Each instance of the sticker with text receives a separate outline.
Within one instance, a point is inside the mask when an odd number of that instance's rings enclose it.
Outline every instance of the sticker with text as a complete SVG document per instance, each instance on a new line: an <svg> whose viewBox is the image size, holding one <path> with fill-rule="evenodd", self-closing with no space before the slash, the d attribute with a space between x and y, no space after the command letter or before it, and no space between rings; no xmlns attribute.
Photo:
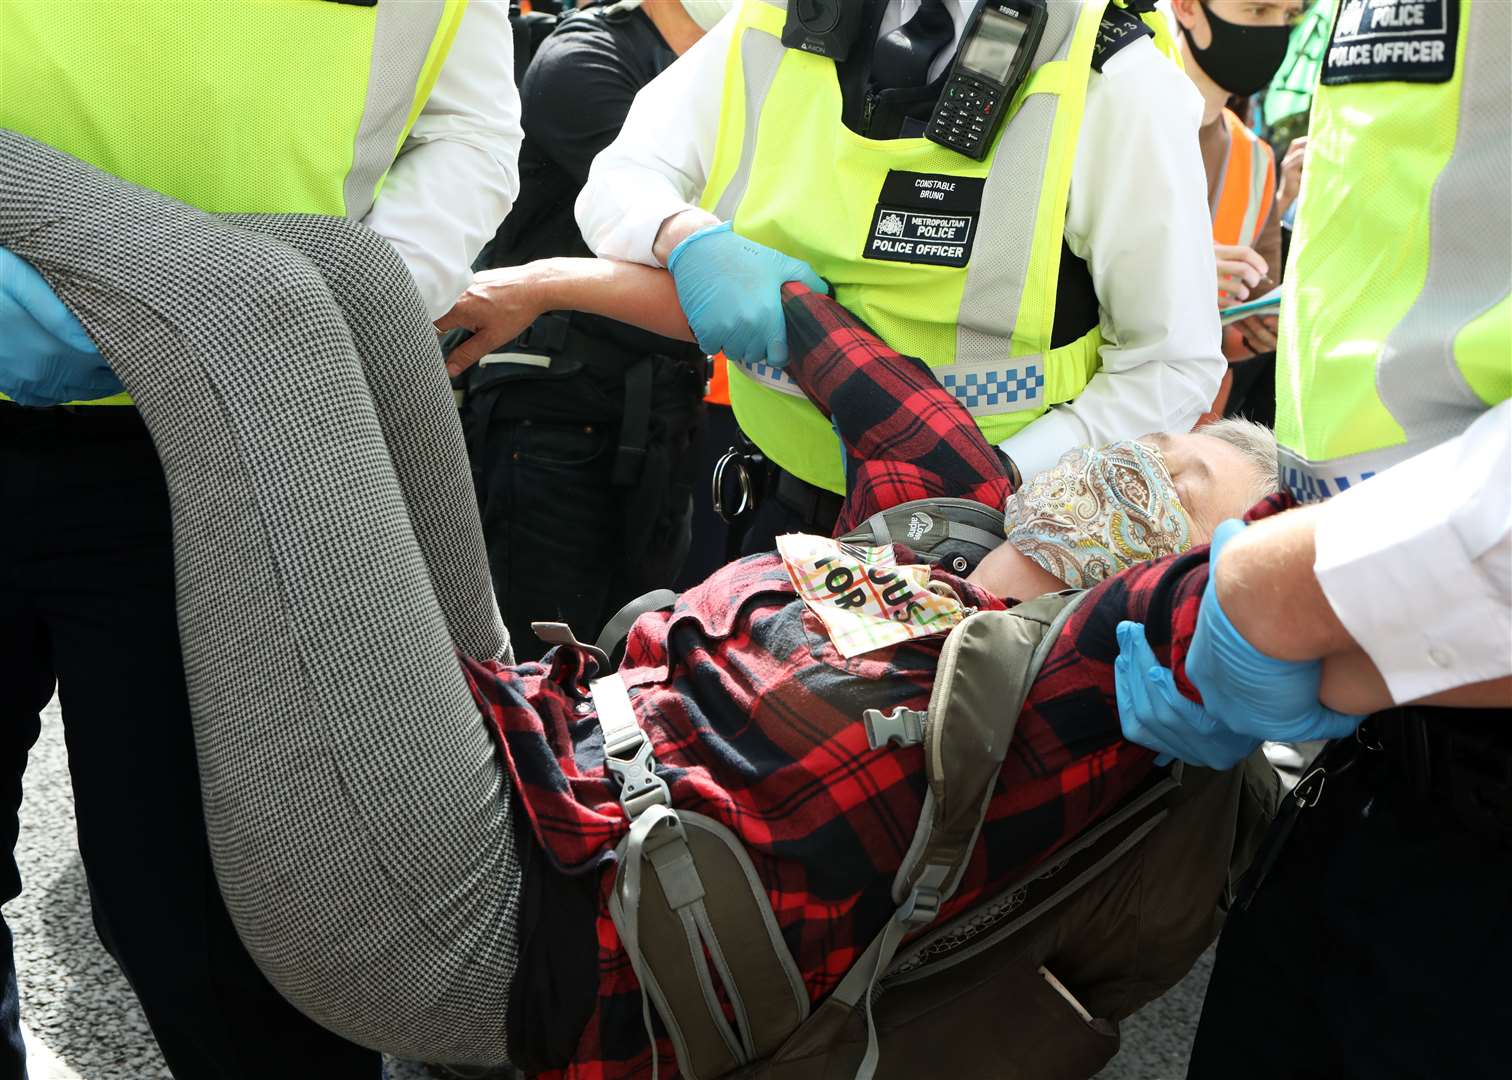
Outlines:
<svg viewBox="0 0 1512 1080"><path fill-rule="evenodd" d="M967 611L955 597L930 591L927 565L897 565L892 548L853 545L827 538L802 534L779 535L776 545L800 597L821 620L839 654L847 659L908 640L944 633L964 619Z"/></svg>

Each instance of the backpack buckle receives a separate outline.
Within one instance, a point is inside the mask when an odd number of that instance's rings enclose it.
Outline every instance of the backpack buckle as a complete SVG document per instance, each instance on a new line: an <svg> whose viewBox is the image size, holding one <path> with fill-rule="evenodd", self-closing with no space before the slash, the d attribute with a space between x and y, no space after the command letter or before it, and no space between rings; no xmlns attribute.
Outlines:
<svg viewBox="0 0 1512 1080"><path fill-rule="evenodd" d="M943 903L943 898L940 889L919 885L914 888L897 912L897 919L908 927L917 927L930 923L936 918Z"/></svg>
<svg viewBox="0 0 1512 1080"><path fill-rule="evenodd" d="M927 711L918 711L899 706L886 715L877 709L866 709L862 717L869 744L872 749L880 749L891 742L902 748L917 745L923 742L924 725L928 715Z"/></svg>
<svg viewBox="0 0 1512 1080"><path fill-rule="evenodd" d="M619 800L632 822L653 805L671 806L670 788L654 771L655 763L650 740L637 728L634 741L628 739L617 745L605 745L605 765L619 784Z"/></svg>

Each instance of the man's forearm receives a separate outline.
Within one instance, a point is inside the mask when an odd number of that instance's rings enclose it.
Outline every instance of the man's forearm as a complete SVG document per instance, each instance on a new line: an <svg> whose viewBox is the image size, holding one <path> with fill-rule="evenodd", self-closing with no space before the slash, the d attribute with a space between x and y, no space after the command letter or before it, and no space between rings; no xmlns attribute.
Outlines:
<svg viewBox="0 0 1512 1080"><path fill-rule="evenodd" d="M1303 661L1318 659L1359 648L1338 618L1318 582L1313 569L1315 558L1314 536L1318 507L1298 508L1254 523L1228 544L1215 568L1217 594L1224 613L1237 631L1260 652L1276 659Z"/></svg>
<svg viewBox="0 0 1512 1080"><path fill-rule="evenodd" d="M607 317L666 337L688 341L694 340L682 312L671 275L665 271L638 264L606 259L557 258L541 261L536 283L540 310L574 310Z"/></svg>

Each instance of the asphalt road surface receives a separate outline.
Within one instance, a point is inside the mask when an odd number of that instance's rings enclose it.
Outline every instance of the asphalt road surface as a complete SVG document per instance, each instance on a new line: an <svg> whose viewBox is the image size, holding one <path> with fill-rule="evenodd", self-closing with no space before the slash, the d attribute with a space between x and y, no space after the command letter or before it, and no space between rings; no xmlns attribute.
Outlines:
<svg viewBox="0 0 1512 1080"><path fill-rule="evenodd" d="M72 799L56 701L46 712L41 735L27 767L18 858L25 889L3 912L13 932L24 1023L30 1043L30 1080L166 1080L170 1078L139 1007L121 974L96 939L90 920L86 882L76 845ZM1123 1025L1123 1049L1098 1080L1181 1080L1211 962L1207 956L1185 981ZM429 1072L416 1064L388 1062L389 1080L433 1080Z"/></svg>

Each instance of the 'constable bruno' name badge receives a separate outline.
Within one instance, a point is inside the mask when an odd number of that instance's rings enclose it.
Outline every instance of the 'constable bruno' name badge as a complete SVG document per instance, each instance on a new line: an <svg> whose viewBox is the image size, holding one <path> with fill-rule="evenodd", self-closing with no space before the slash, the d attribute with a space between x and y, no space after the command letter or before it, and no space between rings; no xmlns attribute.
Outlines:
<svg viewBox="0 0 1512 1080"><path fill-rule="evenodd" d="M890 170L882 187L863 254L864 258L965 268L969 260L977 226L985 181L981 178Z"/></svg>
<svg viewBox="0 0 1512 1080"><path fill-rule="evenodd" d="M1326 85L1394 81L1421 82L1447 82L1454 74L1459 13L1459 0L1341 0L1333 35L1324 58L1320 83Z"/></svg>

